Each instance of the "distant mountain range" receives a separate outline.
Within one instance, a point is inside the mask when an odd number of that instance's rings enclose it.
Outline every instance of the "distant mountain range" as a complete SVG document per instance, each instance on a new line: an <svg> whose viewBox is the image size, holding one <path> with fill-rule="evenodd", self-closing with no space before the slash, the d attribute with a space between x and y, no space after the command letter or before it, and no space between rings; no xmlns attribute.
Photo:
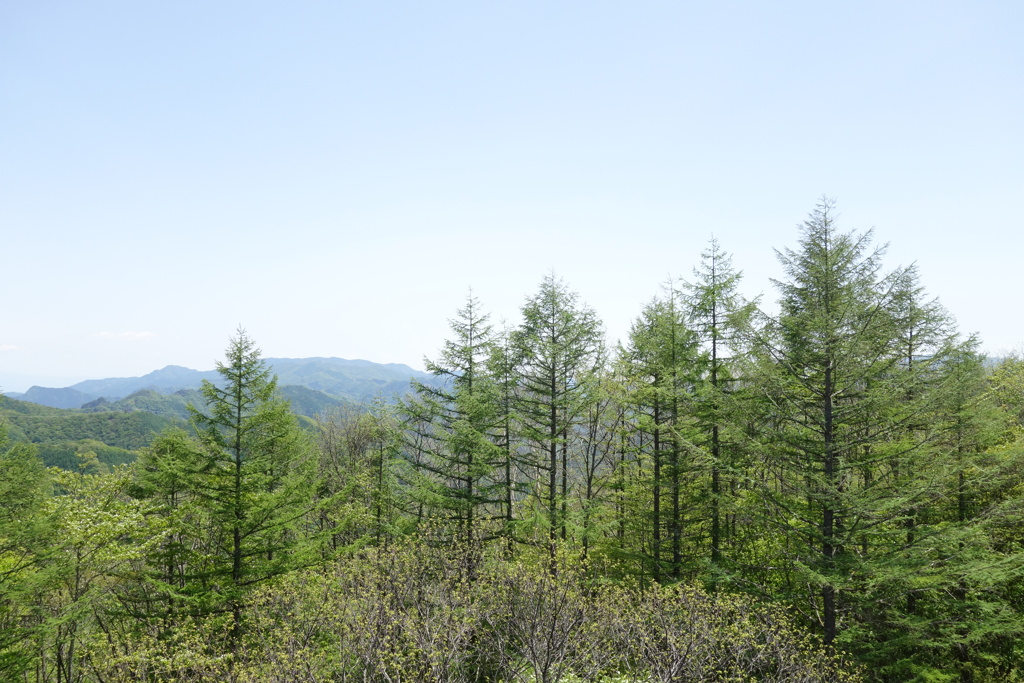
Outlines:
<svg viewBox="0 0 1024 683"><path fill-rule="evenodd" d="M293 408L299 414L312 415L326 407L348 403L367 403L379 397L388 400L408 392L413 379L428 384L436 383L434 376L401 364L381 364L363 360L350 360L338 358L311 358L301 359L267 358L266 362L277 376L281 393L292 402ZM221 376L215 370L200 371L178 366L171 365L139 377L86 380L68 387L54 388L34 386L23 393L8 393L9 398L64 409L82 409L88 411L127 411L140 410L165 414L180 413L188 402L199 403L197 391L205 379L218 384Z"/></svg>
<svg viewBox="0 0 1024 683"><path fill-rule="evenodd" d="M134 461L139 449L148 446L156 435L173 426L188 427L190 404L202 410L205 402L199 389L204 379L218 383L222 377L215 371L199 371L177 366L169 366L140 377L88 380L63 388L32 387L26 392L0 395L0 420L12 440L31 443L45 465L75 470L82 454L93 453L103 466L109 467ZM433 376L399 364L380 364L367 361L332 358L264 359L278 377L279 392L290 404L303 426L314 427L316 416L328 414L335 408L363 406L378 398L391 401L410 390L410 379L436 386L437 380Z"/></svg>

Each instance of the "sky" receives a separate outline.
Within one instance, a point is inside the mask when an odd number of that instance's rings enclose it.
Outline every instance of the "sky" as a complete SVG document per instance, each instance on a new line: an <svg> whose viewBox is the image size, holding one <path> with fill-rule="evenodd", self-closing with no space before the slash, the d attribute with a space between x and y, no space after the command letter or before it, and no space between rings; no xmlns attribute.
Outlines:
<svg viewBox="0 0 1024 683"><path fill-rule="evenodd" d="M269 357L335 356L422 367L424 357L435 358L471 289L495 323L517 324L522 304L553 271L603 320L610 342L626 337L632 321L668 278L689 278L713 235L744 274L741 290L771 305L781 270L773 249L796 248L800 224L823 196L835 198L841 231L873 231L889 269L916 263L923 285L991 355L1022 348L1020 262L1024 254L1024 2L463 2L38 2L0 2L0 390L11 392L96 378L138 376L170 364L210 370L241 326Z"/></svg>

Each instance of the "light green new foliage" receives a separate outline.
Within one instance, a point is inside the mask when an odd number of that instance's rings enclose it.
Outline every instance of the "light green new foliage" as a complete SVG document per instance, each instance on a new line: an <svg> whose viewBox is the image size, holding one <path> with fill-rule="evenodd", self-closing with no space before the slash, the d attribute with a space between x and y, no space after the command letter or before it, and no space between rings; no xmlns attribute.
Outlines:
<svg viewBox="0 0 1024 683"><path fill-rule="evenodd" d="M993 370L991 378L992 390L995 400L1010 413L1018 429L1024 427L1024 358L1019 354L1015 354L1001 360Z"/></svg>
<svg viewBox="0 0 1024 683"><path fill-rule="evenodd" d="M357 548L380 536L381 531L379 518L387 501L390 477L386 475L388 449L380 447L387 441L388 424L382 414L372 414L361 409L347 407L317 416L317 422L320 486L317 497L324 502L318 506L316 526L326 537L322 552L325 558L347 549Z"/></svg>
<svg viewBox="0 0 1024 683"><path fill-rule="evenodd" d="M48 511L54 525L53 544L48 552L49 583L40 603L47 627L39 640L42 666L58 671L57 680L78 681L79 670L90 671L95 658L104 658L111 647L112 631L108 621L110 612L116 611L115 593L121 576L130 573L132 567L155 548L161 537L152 535L146 520L146 504L124 496L132 474L124 467L109 473L100 473L95 455L84 455L78 472L52 469L55 495L48 501Z"/></svg>
<svg viewBox="0 0 1024 683"><path fill-rule="evenodd" d="M32 654L29 639L36 629L27 625L36 592L46 579L42 565L51 527L44 508L49 492L49 477L41 461L30 445L8 442L6 425L0 424L0 675L14 677L16 673L30 666Z"/></svg>

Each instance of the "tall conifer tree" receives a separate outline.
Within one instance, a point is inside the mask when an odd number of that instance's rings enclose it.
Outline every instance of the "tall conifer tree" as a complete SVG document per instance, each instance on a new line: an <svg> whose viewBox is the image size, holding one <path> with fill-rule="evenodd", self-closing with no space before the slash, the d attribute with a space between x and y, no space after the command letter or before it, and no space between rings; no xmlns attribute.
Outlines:
<svg viewBox="0 0 1024 683"><path fill-rule="evenodd" d="M694 281L685 285L685 299L691 324L702 347L702 351L693 412L700 435L699 441L708 454L710 462L710 559L715 573L721 570L725 531L723 502L727 493L723 483L723 471L734 485L739 476L735 453L735 439L730 439L727 433L732 425L734 417L729 414L729 397L737 380L733 355L740 333L747 328L753 315L757 303L744 301L737 290L742 275L733 268L732 260L714 237L702 255L701 265L694 269Z"/></svg>
<svg viewBox="0 0 1024 683"><path fill-rule="evenodd" d="M699 477L697 465L684 463L687 454L693 456L693 449L683 447L690 442L689 434L685 435L697 368L697 337L687 324L680 292L670 283L663 298L653 300L645 308L631 329L629 344L624 353L632 388L631 401L635 413L634 427L639 432L634 439L650 468L650 553L653 578L660 582L667 567L670 578L679 579L683 561L684 508L693 500L695 491L683 489Z"/></svg>
<svg viewBox="0 0 1024 683"><path fill-rule="evenodd" d="M570 290L564 282L552 274L545 277L537 294L527 299L522 309L523 323L512 335L519 382L518 413L522 421L524 438L530 442L534 457L531 468L539 475L535 488L548 532L551 569L554 573L557 541L568 537L568 490L570 478L570 438L584 413L596 373L604 361L602 328L594 311L578 302L578 295Z"/></svg>
<svg viewBox="0 0 1024 683"><path fill-rule="evenodd" d="M313 506L313 494L317 489L315 464L307 437L300 429L287 403L278 397L276 382L253 340L240 328L228 345L225 362L217 364L220 382L203 381L204 406L190 407L196 439L177 433L165 434L140 461L136 494L158 501L162 513L176 522L161 551L153 556L161 566L155 574L166 584L172 604L178 597L189 599L183 609L195 614L227 613L230 617L230 647L236 647L241 634L243 613L248 594L259 584L303 564L303 526Z"/></svg>
<svg viewBox="0 0 1024 683"><path fill-rule="evenodd" d="M501 488L501 477L495 478L494 471L501 459L501 450L496 442L500 416L499 395L488 364L493 354L494 339L487 315L481 312L478 300L470 294L465 305L449 323L454 337L446 341L438 361L426 360L426 367L439 381L435 386L414 381L415 396L404 402L402 410L408 429L412 431L410 445L418 451L413 461L420 475L418 496L426 505L432 517L454 522L459 529L458 536L469 548L495 531L483 526L500 515L500 505L505 497Z"/></svg>
<svg viewBox="0 0 1024 683"><path fill-rule="evenodd" d="M923 410L934 399L931 368L927 364L912 372L905 368L898 300L907 270L882 273L881 259L884 249L871 247L871 234L840 233L835 224L834 203L823 199L801 228L800 249L777 252L788 279L778 282L780 312L756 338L755 353L760 356L759 387L767 401L764 421L772 427L759 435L769 473L761 492L791 561L793 585L817 587L807 598L808 614L816 614L826 643L835 642L852 599L863 587L851 582L869 572L861 546L886 545L889 529L903 525L907 509L935 488L939 474L904 479L900 490L889 489L873 472L917 460L929 446L929 440L905 436L918 424Z"/></svg>

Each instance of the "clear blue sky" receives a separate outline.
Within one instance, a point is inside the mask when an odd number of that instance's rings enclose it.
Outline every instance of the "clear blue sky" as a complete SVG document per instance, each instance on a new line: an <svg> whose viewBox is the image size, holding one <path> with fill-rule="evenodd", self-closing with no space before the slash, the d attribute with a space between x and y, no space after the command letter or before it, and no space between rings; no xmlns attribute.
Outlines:
<svg viewBox="0 0 1024 683"><path fill-rule="evenodd" d="M0 387L9 392L100 377L139 375L170 364L209 370L240 323L270 357L336 356L413 365L436 355L470 286L495 319L517 322L521 304L552 268L602 317L612 340L625 335L632 320L668 276L688 276L712 233L733 256L748 294L775 298L769 279L781 274L771 249L796 245L797 227L823 193L837 199L843 229L874 229L892 267L917 262L924 284L991 353L1021 347L1021 262L1024 251L1024 2L465 2L39 2L0 4L0 220L3 305L0 309Z"/></svg>

